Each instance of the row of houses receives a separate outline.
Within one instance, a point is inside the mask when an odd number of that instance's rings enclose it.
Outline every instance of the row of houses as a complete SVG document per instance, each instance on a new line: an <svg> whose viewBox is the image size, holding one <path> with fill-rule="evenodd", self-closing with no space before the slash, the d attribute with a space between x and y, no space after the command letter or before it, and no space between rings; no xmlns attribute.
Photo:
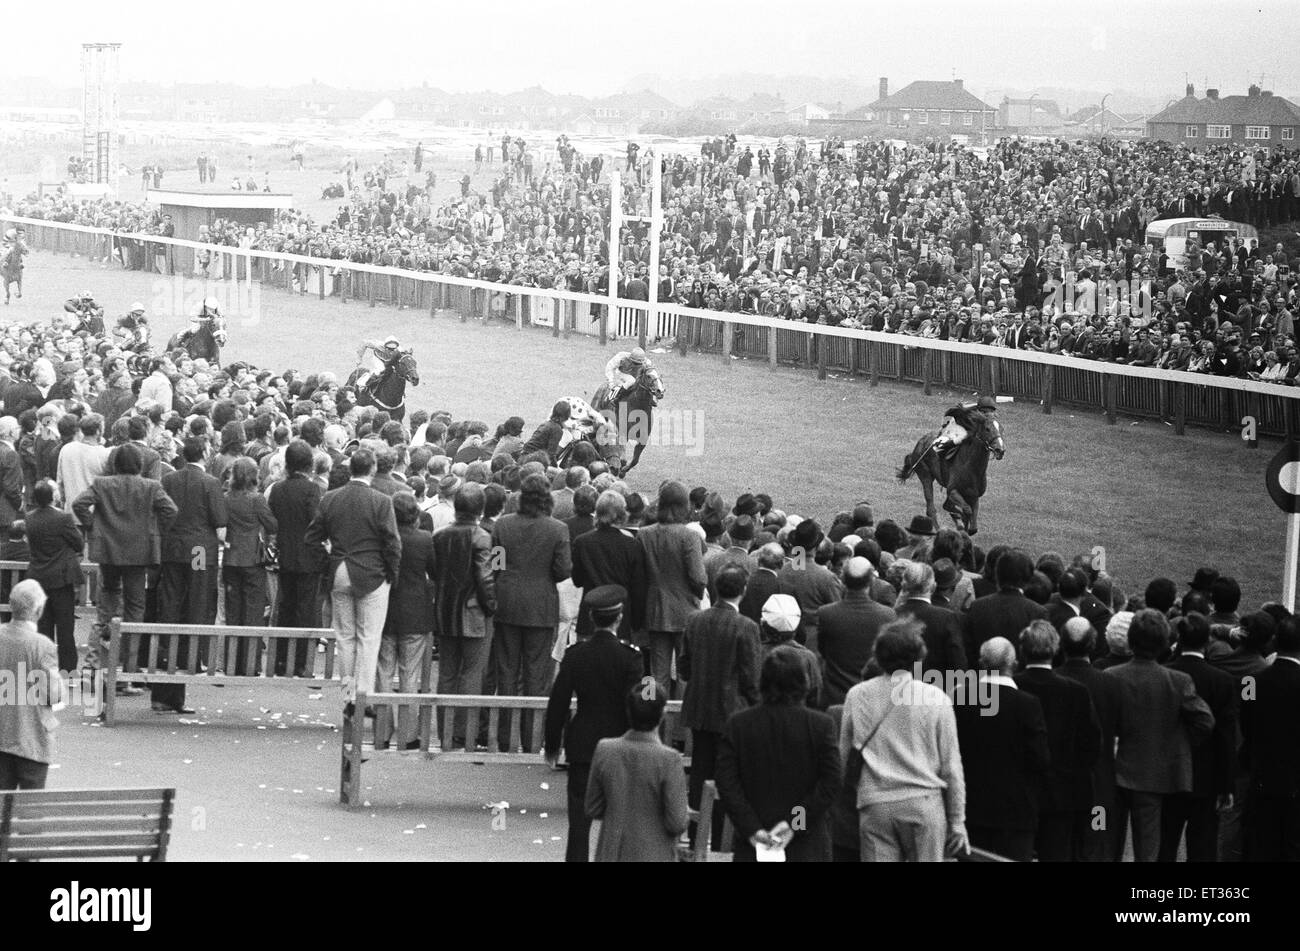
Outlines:
<svg viewBox="0 0 1300 951"><path fill-rule="evenodd" d="M797 126L835 134L893 134L905 137L959 136L981 142L1001 135L1147 137L1199 146L1228 142L1265 146L1292 146L1300 132L1300 105L1252 84L1245 95L1221 96L1216 88L1197 98L1193 85L1154 116L1123 115L1098 105L1066 115L1052 99L1005 99L995 108L968 91L960 78L949 81L917 80L891 94L888 78L880 78L876 100L847 110L843 103L809 102L791 105L777 95L756 93L744 100L718 96L683 107L648 89L593 99L550 92L537 86L511 93L452 93L429 86L386 93L342 89L315 82L279 89L253 89L225 83L189 84L123 83L119 90L120 114L127 119L203 122L284 122L307 118L333 122L415 120L456 127L559 130L584 135L635 136L648 126L683 120L720 132L751 127ZM31 81L0 80L0 120L76 121L81 90Z"/></svg>

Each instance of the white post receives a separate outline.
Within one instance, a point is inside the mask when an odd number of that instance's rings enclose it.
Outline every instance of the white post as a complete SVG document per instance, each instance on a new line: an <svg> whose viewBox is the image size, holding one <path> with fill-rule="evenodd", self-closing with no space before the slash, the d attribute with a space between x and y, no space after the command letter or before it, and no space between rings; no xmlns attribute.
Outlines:
<svg viewBox="0 0 1300 951"><path fill-rule="evenodd" d="M1297 592L1297 575L1300 570L1300 514L1289 514L1287 518L1287 543L1284 573L1284 586L1282 602L1287 609L1294 612L1296 608Z"/></svg>
<svg viewBox="0 0 1300 951"><path fill-rule="evenodd" d="M611 209L611 216L609 246L609 268L607 293L609 301L607 315L602 324L601 342L605 344L609 320L617 317L618 298L619 256L622 219L622 209L621 174L616 167L610 171Z"/></svg>
<svg viewBox="0 0 1300 951"><path fill-rule="evenodd" d="M647 324L653 319L656 323L653 333L658 334L658 316L657 312L660 257L660 238L662 230L662 159L656 152L652 157L652 188L650 213L650 273L648 277L648 305L646 313ZM639 344L644 348L649 330L644 327Z"/></svg>

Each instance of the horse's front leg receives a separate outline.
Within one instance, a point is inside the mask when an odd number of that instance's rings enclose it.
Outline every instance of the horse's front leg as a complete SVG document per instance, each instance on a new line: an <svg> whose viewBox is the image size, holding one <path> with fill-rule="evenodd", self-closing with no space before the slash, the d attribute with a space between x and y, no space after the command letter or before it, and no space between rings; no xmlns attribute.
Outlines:
<svg viewBox="0 0 1300 951"><path fill-rule="evenodd" d="M937 517L934 497L934 482L933 477L923 467L918 473L926 505L926 513L933 523Z"/></svg>
<svg viewBox="0 0 1300 951"><path fill-rule="evenodd" d="M638 442L635 445L632 460L623 470L623 474L625 475L638 465L641 456L645 448L644 444Z"/></svg>
<svg viewBox="0 0 1300 951"><path fill-rule="evenodd" d="M943 508L950 514L957 528L964 531L967 525L970 509L959 491L950 488Z"/></svg>
<svg viewBox="0 0 1300 951"><path fill-rule="evenodd" d="M977 532L977 526L979 502L979 497L971 499L969 506L969 516L967 526L967 534L973 537Z"/></svg>

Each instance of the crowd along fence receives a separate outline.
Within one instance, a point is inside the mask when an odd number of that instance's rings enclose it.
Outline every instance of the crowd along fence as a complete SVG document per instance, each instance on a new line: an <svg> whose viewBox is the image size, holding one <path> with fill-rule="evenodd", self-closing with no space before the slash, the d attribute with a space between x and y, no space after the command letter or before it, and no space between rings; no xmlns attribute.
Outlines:
<svg viewBox="0 0 1300 951"><path fill-rule="evenodd" d="M457 315L460 320L503 321L568 339L574 335L670 346L683 355L712 356L728 368L739 362L801 368L824 380L829 376L862 379L874 387L882 380L920 385L928 396L934 388L994 395L1037 404L1047 414L1059 406L1102 413L1112 425L1122 416L1165 421L1181 436L1189 426L1241 432L1245 444L1254 449L1260 437L1300 437L1300 388L1271 383L1093 361L1065 356L692 308L666 303L648 303L602 294L490 282L436 272L221 245L8 215L0 217L7 227L23 225L32 249L78 255L148 271L198 280L257 283L259 287L371 307L382 305Z"/></svg>

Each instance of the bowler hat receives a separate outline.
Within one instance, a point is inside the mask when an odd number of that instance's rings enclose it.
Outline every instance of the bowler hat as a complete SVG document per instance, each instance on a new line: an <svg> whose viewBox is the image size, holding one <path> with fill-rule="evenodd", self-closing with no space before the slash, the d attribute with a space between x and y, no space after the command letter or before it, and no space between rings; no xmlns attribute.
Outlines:
<svg viewBox="0 0 1300 951"><path fill-rule="evenodd" d="M1201 567L1196 570L1194 578L1190 583L1191 590L1208 592L1213 583L1218 579L1219 573L1217 569L1204 567Z"/></svg>
<svg viewBox="0 0 1300 951"><path fill-rule="evenodd" d="M909 534L928 536L932 536L936 534L934 522L928 516L918 515L913 517L907 529Z"/></svg>
<svg viewBox="0 0 1300 951"><path fill-rule="evenodd" d="M741 515L756 516L759 511L759 505L755 496L750 493L743 493L738 498L732 510L735 515Z"/></svg>
<svg viewBox="0 0 1300 951"><path fill-rule="evenodd" d="M734 541L752 541L755 530L754 518L746 513L736 517L732 522L728 530L729 537Z"/></svg>

